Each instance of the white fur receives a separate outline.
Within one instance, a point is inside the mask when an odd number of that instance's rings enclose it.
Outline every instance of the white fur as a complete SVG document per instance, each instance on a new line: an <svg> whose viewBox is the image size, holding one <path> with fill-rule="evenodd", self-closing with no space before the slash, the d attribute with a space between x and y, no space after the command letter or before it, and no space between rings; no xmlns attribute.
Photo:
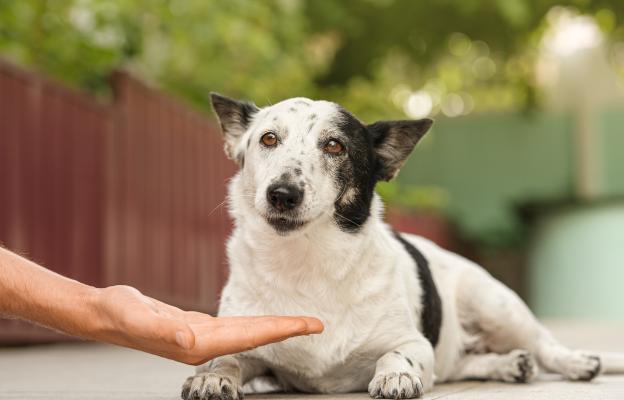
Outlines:
<svg viewBox="0 0 624 400"><path fill-rule="evenodd" d="M443 319L440 338L435 351L420 332L421 290L414 261L382 221L383 206L376 195L371 205L371 216L356 234L341 231L333 220L334 202L339 195L331 177L323 173L315 144L322 135L330 135L337 110L332 103L293 99L261 110L237 145L237 151L245 151L245 165L229 185L230 209L235 221L235 228L227 246L230 268L229 279L223 291L219 315L309 315L319 317L326 327L323 334L294 338L233 356L225 356L198 368L196 376L188 379L182 397L192 398L193 393L203 399L222 393L215 383L225 376L232 387L225 391L237 398L242 385L271 371L280 389L335 393L369 390L372 396L390 398L417 398L438 382L473 378L509 381L527 381L535 377L537 361L544 367L574 379L590 378L599 367L599 359L570 351L557 344L538 322L519 298L476 264L443 249L426 239L411 235L404 235L426 257L443 304ZM302 165L306 194L301 217L308 223L302 228L286 235L277 233L265 220L267 186L283 173L293 169L298 159ZM282 133L283 146L268 155L255 144L263 129L275 129L276 117ZM314 132L307 132L305 121L312 112L320 116ZM287 111L297 101L310 102L310 106ZM250 137L253 144L248 150L245 145Z"/></svg>

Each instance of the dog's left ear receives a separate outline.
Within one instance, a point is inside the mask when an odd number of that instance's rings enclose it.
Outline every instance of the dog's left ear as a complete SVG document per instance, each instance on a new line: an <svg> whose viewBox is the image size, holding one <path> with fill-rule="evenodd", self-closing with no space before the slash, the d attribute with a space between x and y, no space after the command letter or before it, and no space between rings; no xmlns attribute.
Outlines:
<svg viewBox="0 0 624 400"><path fill-rule="evenodd" d="M395 177L418 141L422 138L434 122L430 119L416 120L380 121L367 126L372 135L374 143L374 148L378 161L378 179L388 181Z"/></svg>
<svg viewBox="0 0 624 400"><path fill-rule="evenodd" d="M253 103L240 101L229 98L213 92L210 95L211 103L220 123L225 142L224 147L225 152L228 158L237 161L237 156L235 153L235 149L241 138L248 128L252 118L260 109Z"/></svg>

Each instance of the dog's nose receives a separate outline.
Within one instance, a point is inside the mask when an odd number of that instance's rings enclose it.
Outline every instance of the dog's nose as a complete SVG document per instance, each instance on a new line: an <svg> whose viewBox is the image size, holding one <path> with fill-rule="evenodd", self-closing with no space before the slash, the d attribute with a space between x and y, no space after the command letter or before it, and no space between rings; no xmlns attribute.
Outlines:
<svg viewBox="0 0 624 400"><path fill-rule="evenodd" d="M292 185L286 184L272 184L267 190L267 198L270 204L276 209L281 212L294 209L302 202L303 196L303 191Z"/></svg>

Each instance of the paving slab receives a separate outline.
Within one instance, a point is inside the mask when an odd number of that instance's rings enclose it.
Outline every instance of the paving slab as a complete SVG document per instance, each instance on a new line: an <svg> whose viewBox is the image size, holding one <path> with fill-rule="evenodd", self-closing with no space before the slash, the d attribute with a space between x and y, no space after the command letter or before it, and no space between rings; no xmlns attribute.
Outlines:
<svg viewBox="0 0 624 400"><path fill-rule="evenodd" d="M109 400L171 400L178 399L181 384L193 371L192 367L132 350L107 345L91 343L67 343L61 344L6 348L0 348L0 399L41 400L75 400L80 399ZM624 376L602 376L590 383L577 383L564 381L556 375L540 375L538 381L528 385L487 382L467 382L439 385L424 399L467 400L486 399L585 400L589 399L624 400ZM604 323L558 322L550 321L548 325L562 342L573 347L603 351L624 351L624 324ZM247 399L264 400L281 400L370 399L366 393L358 393L342 395L274 394L248 396Z"/></svg>

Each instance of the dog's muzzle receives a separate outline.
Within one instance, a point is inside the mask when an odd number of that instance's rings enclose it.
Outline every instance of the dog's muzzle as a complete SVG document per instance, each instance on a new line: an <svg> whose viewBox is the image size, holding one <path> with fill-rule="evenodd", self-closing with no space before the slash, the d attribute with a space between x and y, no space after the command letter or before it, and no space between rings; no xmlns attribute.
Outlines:
<svg viewBox="0 0 624 400"><path fill-rule="evenodd" d="M305 222L301 220L298 214L298 209L302 202L304 197L304 191L289 183L282 182L273 184L268 187L266 194L269 205L272 210L266 218L268 223L280 234L286 234L303 226Z"/></svg>
<svg viewBox="0 0 624 400"><path fill-rule="evenodd" d="M281 213L294 210L302 203L304 192L295 186L290 184L277 183L268 187L267 192L267 199L270 205L277 211Z"/></svg>

